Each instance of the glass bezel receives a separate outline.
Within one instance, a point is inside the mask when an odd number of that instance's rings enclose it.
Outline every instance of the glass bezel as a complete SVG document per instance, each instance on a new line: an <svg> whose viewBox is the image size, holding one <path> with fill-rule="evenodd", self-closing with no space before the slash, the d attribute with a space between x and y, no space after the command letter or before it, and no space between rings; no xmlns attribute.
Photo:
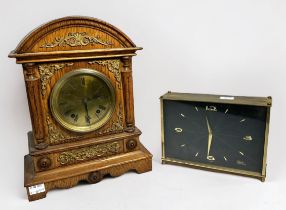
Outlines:
<svg viewBox="0 0 286 210"><path fill-rule="evenodd" d="M115 109L115 100L116 102L115 94L115 90L110 80L107 76L100 72L96 70L92 69L80 68L82 69L77 69L69 72L67 73L57 81L52 90L50 97L50 108L53 116L56 121L65 128L72 131L84 133L94 131L98 129L107 123L112 116ZM59 95L60 91L66 82L71 78L75 76L79 76L80 75L89 75L101 79L107 86L111 95L111 101L110 103L111 105L108 111L102 119L101 119L97 122L91 125L87 126L80 126L74 125L68 122L63 118L59 112L58 107L58 103Z"/></svg>

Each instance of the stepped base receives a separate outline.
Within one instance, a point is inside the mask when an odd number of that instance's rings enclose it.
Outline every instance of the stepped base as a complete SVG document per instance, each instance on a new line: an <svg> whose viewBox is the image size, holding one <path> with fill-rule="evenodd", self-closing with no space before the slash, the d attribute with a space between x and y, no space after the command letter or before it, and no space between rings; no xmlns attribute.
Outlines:
<svg viewBox="0 0 286 210"><path fill-rule="evenodd" d="M27 154L24 158L24 186L26 187L29 201L32 201L40 199L45 198L48 191L57 188L70 188L76 185L80 181L85 180L91 184L99 182L106 175L110 175L113 177L119 176L127 172L127 171L134 170L138 173L142 173L147 172L152 170L152 156L148 150L140 143L140 149L136 151L114 156L103 159L90 161L65 167L61 167L56 169L40 172L35 172L34 167L31 156Z"/></svg>

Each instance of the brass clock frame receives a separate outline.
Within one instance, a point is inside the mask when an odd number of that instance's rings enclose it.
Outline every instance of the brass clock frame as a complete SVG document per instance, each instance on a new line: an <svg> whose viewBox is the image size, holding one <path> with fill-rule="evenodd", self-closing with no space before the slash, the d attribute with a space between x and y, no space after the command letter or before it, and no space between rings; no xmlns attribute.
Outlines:
<svg viewBox="0 0 286 210"><path fill-rule="evenodd" d="M82 133L89 132L96 130L106 124L112 116L115 109L115 91L113 86L108 78L103 74L98 71L92 69L80 68L81 69L76 69L70 72L65 74L61 79L59 79L52 90L50 97L50 108L54 118L64 127L69 130ZM71 78L80 75L90 75L98 78L105 82L105 83L109 89L111 96L111 107L102 119L99 121L90 126L79 126L73 125L62 119L56 107L58 103L59 93L64 84Z"/></svg>
<svg viewBox="0 0 286 210"><path fill-rule="evenodd" d="M253 97L235 96L215 95L203 94L181 93L174 92L168 91L167 93L160 97L161 121L161 141L162 155L161 159L163 164L167 163L170 164L184 166L217 172L221 172L257 178L264 182L266 177L266 166L267 150L269 130L270 116L270 109L272 105L272 97ZM238 169L220 166L210 165L211 164L198 163L191 161L180 160L172 158L165 157L164 130L164 118L163 111L164 109L163 104L163 100L173 100L186 101L205 102L209 102L225 104L238 104L243 105L262 106L267 107L266 122L265 133L264 150L262 166L262 170L261 173Z"/></svg>

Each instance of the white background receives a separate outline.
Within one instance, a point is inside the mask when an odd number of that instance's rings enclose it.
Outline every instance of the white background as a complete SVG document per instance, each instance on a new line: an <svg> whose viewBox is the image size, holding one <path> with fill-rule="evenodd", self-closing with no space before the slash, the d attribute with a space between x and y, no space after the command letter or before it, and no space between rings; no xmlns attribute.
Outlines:
<svg viewBox="0 0 286 210"><path fill-rule="evenodd" d="M0 54L1 73L0 92L1 107L0 194L0 209L101 209L171 209L227 209L251 209L286 209L285 129L286 105L285 87L286 77L286 0L279 0L201 0L177 1L158 0L133 1L89 0L71 1L64 0L34 1L22 0L2 0L0 11ZM95 185L82 185L66 190L51 190L45 199L28 203L23 185L23 156L28 152L26 133L31 127L23 77L20 65L16 65L14 59L7 59L8 54L28 32L47 21L69 15L77 15L92 16L106 21L116 26L124 32L139 46L145 47L133 60L136 124L143 132L141 140L154 156L152 172L143 174L129 173L117 178L108 178ZM207 93L252 96L273 96L268 154L267 178L265 184L255 179L210 172L175 166L160 164L161 149L159 96L170 90L180 92Z"/></svg>

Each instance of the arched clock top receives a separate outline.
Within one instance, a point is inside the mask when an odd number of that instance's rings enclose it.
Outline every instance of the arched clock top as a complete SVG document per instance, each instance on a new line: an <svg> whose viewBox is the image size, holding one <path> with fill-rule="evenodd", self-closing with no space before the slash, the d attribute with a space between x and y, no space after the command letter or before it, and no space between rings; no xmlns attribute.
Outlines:
<svg viewBox="0 0 286 210"><path fill-rule="evenodd" d="M9 57L17 58L17 63L39 62L63 60L71 60L75 58L78 59L85 59L103 57L113 57L134 56L136 51L143 49L136 46L129 37L116 27L110 24L95 18L87 17L70 16L54 20L40 26L28 34L9 55Z"/></svg>

